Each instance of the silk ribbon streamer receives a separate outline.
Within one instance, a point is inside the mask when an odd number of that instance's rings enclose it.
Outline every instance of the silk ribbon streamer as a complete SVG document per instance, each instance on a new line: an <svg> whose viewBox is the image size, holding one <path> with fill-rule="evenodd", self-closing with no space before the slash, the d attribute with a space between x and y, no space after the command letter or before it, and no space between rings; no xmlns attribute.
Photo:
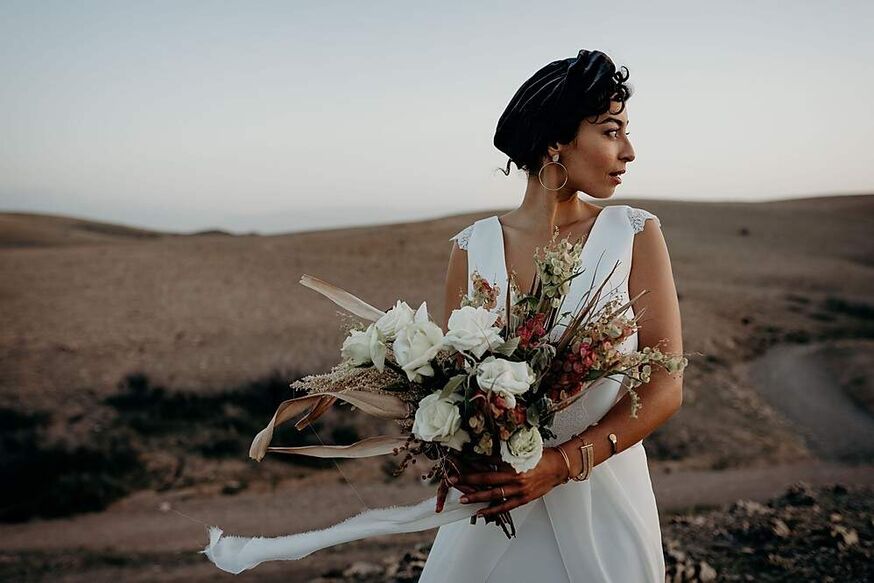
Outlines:
<svg viewBox="0 0 874 583"><path fill-rule="evenodd" d="M323 458L359 458L374 457L393 453L395 448L399 448L407 443L407 439L403 437L383 436L376 436L361 440L349 445L318 445L287 447L268 447L267 452L273 452Z"/></svg>
<svg viewBox="0 0 874 583"><path fill-rule="evenodd" d="M216 526L208 527L209 543L199 554L204 554L219 568L229 573L238 574L263 562L277 560L297 560L319 550L339 544L375 536L423 531L468 518L481 509L488 507L489 502L462 504L455 496L447 496L443 511L435 512L437 496L434 496L415 505L400 507L396 506L367 510L332 526L324 529L277 537L244 537L224 534L223 530Z"/></svg>
<svg viewBox="0 0 874 583"><path fill-rule="evenodd" d="M369 321L376 321L386 313L378 309L350 293L340 288L311 275L305 274L300 279L299 283L321 294L330 299L336 304L351 313Z"/></svg>
<svg viewBox="0 0 874 583"><path fill-rule="evenodd" d="M324 398L328 398L327 407L334 403L332 399L339 399L347 402L357 407L363 412L370 415L390 419L405 418L409 413L409 408L406 403L394 396L354 390L348 390L341 392L327 392L299 397L282 402L273 417L266 427L256 435L250 447L249 455L253 459L260 461L268 450L268 445L272 439L275 427L298 415L308 408L312 407L301 422L307 419L307 424L312 421L323 412ZM321 410L318 414L314 413L317 409Z"/></svg>

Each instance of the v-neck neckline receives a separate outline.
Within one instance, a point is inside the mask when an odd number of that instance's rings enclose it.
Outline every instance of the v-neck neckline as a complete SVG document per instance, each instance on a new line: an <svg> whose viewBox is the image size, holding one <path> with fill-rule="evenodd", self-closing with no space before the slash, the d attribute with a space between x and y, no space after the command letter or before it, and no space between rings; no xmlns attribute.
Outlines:
<svg viewBox="0 0 874 583"><path fill-rule="evenodd" d="M500 252L501 262L503 269L503 281L497 282L500 285L506 286L509 279L509 272L504 241L503 227L499 219L499 215L494 215L493 218L496 223L500 245ZM594 233L604 212L610 207L605 205L597 215L590 229L586 234L577 264L577 269L584 265L585 254ZM571 244L576 244L581 238ZM508 288L504 293L510 293ZM571 282L572 286L575 280Z"/></svg>

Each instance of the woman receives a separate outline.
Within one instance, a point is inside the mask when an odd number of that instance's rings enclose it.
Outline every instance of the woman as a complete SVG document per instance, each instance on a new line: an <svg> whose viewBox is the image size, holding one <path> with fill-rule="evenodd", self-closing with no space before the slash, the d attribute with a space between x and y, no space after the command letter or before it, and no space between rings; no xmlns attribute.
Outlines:
<svg viewBox="0 0 874 583"><path fill-rule="evenodd" d="M493 144L510 157L504 174L509 174L511 161L528 175L522 206L504 215L482 219L457 234L450 256L446 282L445 323L471 285L469 277L475 269L499 285L514 271L521 289L529 289L535 273L534 250L547 244L555 226L560 238L585 239L581 261L585 274L574 279L565 305L576 306L593 283L599 284L618 260L620 264L606 289L630 298L647 289L634 308L647 310L640 330L619 349L626 351L663 342L662 350L682 353L681 321L669 256L657 216L626 205L599 206L579 199L579 191L595 199L611 198L635 152L628 138L627 100L632 93L609 57L600 51L581 50L577 57L555 61L540 69L519 88L499 120ZM440 513L448 495L464 503L491 502L491 506L478 512L488 521L500 512L511 511L518 535L508 539L500 529L458 521L440 526L419 582L443 581L550 582L568 581L663 582L665 574L658 515L642 440L672 416L682 404L682 377L659 370L638 390L643 408L635 419L630 416L630 395L623 391L620 379L608 378L590 387L572 406L556 415L554 430L558 437L546 441L543 457L537 466L521 475L496 458L493 465L466 465L450 484L441 485L435 508ZM594 469L581 481L583 462L581 444L594 445ZM504 307L506 290L502 290L496 306Z"/></svg>
<svg viewBox="0 0 874 583"><path fill-rule="evenodd" d="M538 465L521 475L500 460L462 467L452 486L442 483L438 495L413 506L372 509L325 529L272 538L225 536L219 527L209 527L209 543L201 552L226 572L238 573L269 560L297 560L320 549L365 537L439 529L419 582L539 582L546 583L602 581L620 583L663 582L665 574L658 517L642 440L678 410L682 402L682 379L655 368L650 382L637 388L642 403L639 414L630 418L631 404L619 378L608 377L590 385L571 406L555 414L552 429L556 437L544 441L545 450ZM598 206L579 199L578 191L600 200L610 198L635 153L627 137L629 89L609 58L601 52L581 50L577 57L549 63L521 86L499 120L494 142L529 177L521 207L507 214L480 219L456 235L448 266L444 326L464 290L472 291L470 276L475 269L500 287L514 271L521 288L528 289L534 276L533 251L548 242L555 226L561 238L585 239L580 260L583 273L573 279L562 306L581 306L591 285L608 282L594 309L619 295L627 299L647 290L634 307L648 311L640 329L615 348L624 352L664 342L663 351L682 354L680 317L668 252L655 215L626 205ZM469 523L471 515L482 513L487 520L509 510L518 534L509 539L500 528ZM506 305L506 289L499 290L497 309ZM560 322L550 332L554 341L565 326ZM582 445L595 455L584 464Z"/></svg>

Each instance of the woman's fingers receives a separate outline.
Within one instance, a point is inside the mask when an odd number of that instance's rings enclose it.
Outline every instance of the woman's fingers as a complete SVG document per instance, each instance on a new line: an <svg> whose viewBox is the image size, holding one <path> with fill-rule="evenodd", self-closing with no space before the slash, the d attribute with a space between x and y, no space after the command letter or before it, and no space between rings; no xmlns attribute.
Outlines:
<svg viewBox="0 0 874 583"><path fill-rule="evenodd" d="M436 506L435 511L439 513L442 511L445 503L445 499L448 492L449 486L446 480L442 479L438 487Z"/></svg>
<svg viewBox="0 0 874 583"><path fill-rule="evenodd" d="M502 501L506 498L510 498L520 492L519 486L504 485L474 492L469 494L465 494L462 503L468 503Z"/></svg>
<svg viewBox="0 0 874 583"><path fill-rule="evenodd" d="M495 506L490 506L487 508L477 511L476 515L479 516L485 517L487 522L491 519L492 520L499 514L513 509L524 504L521 499L517 499L510 499Z"/></svg>
<svg viewBox="0 0 874 583"><path fill-rule="evenodd" d="M436 512L442 512L445 505L445 501L449 490L450 484L447 478L440 481L437 492L437 499L435 509ZM465 495L476 492L476 488L462 484L458 484L453 486Z"/></svg>

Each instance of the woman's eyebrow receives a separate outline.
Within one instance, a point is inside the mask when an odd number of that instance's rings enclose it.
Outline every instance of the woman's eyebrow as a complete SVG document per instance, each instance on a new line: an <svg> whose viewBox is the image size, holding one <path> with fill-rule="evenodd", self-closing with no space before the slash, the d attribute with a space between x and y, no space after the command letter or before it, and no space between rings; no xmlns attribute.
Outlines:
<svg viewBox="0 0 874 583"><path fill-rule="evenodd" d="M627 124L620 119L615 117L609 117L599 122L595 125L599 125L612 121L616 123L621 127Z"/></svg>

